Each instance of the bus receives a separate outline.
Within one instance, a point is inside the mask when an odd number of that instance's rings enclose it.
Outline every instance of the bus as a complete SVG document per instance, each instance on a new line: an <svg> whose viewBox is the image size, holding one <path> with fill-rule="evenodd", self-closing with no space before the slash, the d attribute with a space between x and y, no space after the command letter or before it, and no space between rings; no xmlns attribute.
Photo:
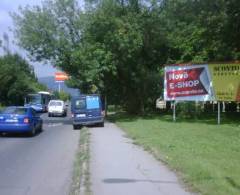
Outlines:
<svg viewBox="0 0 240 195"><path fill-rule="evenodd" d="M44 91L40 91L40 92L32 94L28 94L25 98L25 101L24 106L30 106L38 112L47 112L47 107L49 102L52 98L52 95L48 92Z"/></svg>

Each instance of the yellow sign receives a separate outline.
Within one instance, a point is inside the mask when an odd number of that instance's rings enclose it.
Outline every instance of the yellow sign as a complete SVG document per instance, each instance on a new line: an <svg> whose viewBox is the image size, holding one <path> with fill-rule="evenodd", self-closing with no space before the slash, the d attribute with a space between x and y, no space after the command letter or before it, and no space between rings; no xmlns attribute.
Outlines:
<svg viewBox="0 0 240 195"><path fill-rule="evenodd" d="M212 84L215 94L216 100L219 101L236 101L240 102L240 64L209 64L209 68L212 79Z"/></svg>

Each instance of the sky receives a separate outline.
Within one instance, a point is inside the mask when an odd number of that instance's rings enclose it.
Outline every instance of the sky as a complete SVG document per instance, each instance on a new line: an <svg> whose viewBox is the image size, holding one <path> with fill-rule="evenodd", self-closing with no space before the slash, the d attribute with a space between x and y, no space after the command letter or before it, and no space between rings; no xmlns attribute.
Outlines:
<svg viewBox="0 0 240 195"><path fill-rule="evenodd" d="M10 31L9 28L13 28L13 22L9 14L9 12L17 12L19 7L20 6L25 7L23 6L30 5L41 5L42 0L0 0L0 38L2 41L3 37L3 33L7 33L9 37L9 48L12 53L16 52L27 58L26 53L22 48L20 48L13 43L14 39L13 35ZM33 65L35 73L37 77L41 77L54 76L54 74L57 70L52 66L48 64L30 62L31 65ZM0 48L0 53L2 56L3 52Z"/></svg>

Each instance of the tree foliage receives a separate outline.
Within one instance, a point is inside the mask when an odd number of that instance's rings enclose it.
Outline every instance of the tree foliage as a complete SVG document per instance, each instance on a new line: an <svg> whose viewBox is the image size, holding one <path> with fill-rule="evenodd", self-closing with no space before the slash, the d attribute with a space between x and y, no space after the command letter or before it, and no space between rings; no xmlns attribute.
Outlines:
<svg viewBox="0 0 240 195"><path fill-rule="evenodd" d="M23 105L25 95L30 92L33 92L41 89L45 89L45 87L39 84L36 79L32 68L25 60L18 55L17 54L11 55L13 54L8 54L8 55L1 57L0 58L0 79L1 83L0 88L0 102L4 104L5 105Z"/></svg>
<svg viewBox="0 0 240 195"><path fill-rule="evenodd" d="M57 92L59 91L55 91L54 90L53 95L55 99L59 99L63 101L68 101L70 98L70 94L67 93L63 91Z"/></svg>
<svg viewBox="0 0 240 195"><path fill-rule="evenodd" d="M40 6L21 8L19 13L12 14L16 25L15 31L20 45L26 49L37 60L52 60L54 64L58 66L72 76L71 85L79 88L84 92L98 91L107 96L110 103L123 105L130 112L142 112L153 107L156 98L163 90L163 76L162 71L163 65L167 63L219 61L239 59L240 54L239 29L239 19L240 2L233 0L226 1L222 0L154 0L150 1L140 0L86 0L86 8L82 11L74 0L47 0Z"/></svg>

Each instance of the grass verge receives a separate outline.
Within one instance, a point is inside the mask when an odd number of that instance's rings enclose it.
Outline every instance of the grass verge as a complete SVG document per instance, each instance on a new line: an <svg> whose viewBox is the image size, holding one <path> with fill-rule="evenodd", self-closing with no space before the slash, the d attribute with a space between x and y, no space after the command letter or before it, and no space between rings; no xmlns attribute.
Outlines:
<svg viewBox="0 0 240 195"><path fill-rule="evenodd" d="M89 164L89 160L90 156L89 151L89 142L90 136L89 129L84 127L81 131L80 134L80 138L78 150L75 159L73 171L72 182L71 189L69 195L91 195L90 186L90 181Z"/></svg>
<svg viewBox="0 0 240 195"><path fill-rule="evenodd" d="M185 119L178 119L178 121L174 123L170 115L153 115L145 117L128 116L124 114L114 115L109 117L110 120L114 122L126 132L135 142L154 154L156 158L166 163L171 169L175 170L182 179L186 185L195 191L202 194L221 195L231 194L232 195L236 195L240 194L240 121L240 116L234 116L233 119L224 117L222 125L216 125L216 119L214 118L204 117L199 120Z"/></svg>

